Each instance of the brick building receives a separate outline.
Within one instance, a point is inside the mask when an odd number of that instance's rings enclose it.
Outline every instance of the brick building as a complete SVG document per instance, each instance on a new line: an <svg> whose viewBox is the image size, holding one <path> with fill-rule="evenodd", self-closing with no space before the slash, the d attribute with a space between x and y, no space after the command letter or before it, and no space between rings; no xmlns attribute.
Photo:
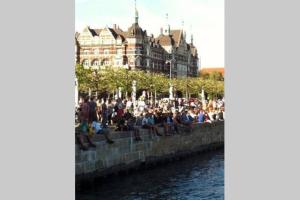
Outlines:
<svg viewBox="0 0 300 200"><path fill-rule="evenodd" d="M75 33L75 41L76 63L81 64L85 67L90 67L99 68L107 66L121 67L128 66L131 70L140 69L148 71L159 72L169 75L171 70L172 77L198 76L198 60L197 49L193 44L193 37L191 37L191 41L189 44L186 40L186 35L184 30L171 30L168 23L162 28L159 36L155 37L152 35L148 36L146 30L144 30L139 26L138 19L138 12L135 7L135 22L125 31L115 24L114 24L112 28L108 27L101 29L93 29L88 26L80 33ZM170 71L170 66L172 67Z"/></svg>

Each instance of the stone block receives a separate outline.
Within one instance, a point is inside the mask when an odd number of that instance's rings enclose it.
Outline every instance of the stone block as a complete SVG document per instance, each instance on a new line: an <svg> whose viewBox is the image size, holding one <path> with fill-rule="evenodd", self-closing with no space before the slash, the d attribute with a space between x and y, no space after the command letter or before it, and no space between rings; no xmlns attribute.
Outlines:
<svg viewBox="0 0 300 200"><path fill-rule="evenodd" d="M83 164L81 163L76 163L75 168L75 174L83 174L84 172Z"/></svg>
<svg viewBox="0 0 300 200"><path fill-rule="evenodd" d="M99 170L104 169L105 168L104 163L102 160L97 160L95 164L96 169Z"/></svg>
<svg viewBox="0 0 300 200"><path fill-rule="evenodd" d="M94 161L96 158L96 152L94 151L92 152L88 152L87 157L87 161Z"/></svg>
<svg viewBox="0 0 300 200"><path fill-rule="evenodd" d="M98 148L87 151L80 151L77 144L75 148L76 170L76 174L82 174L95 171L104 171L112 167L121 166L126 167L135 162L145 162L151 158L161 159L172 155L176 156L179 152L189 152L198 151L199 149L209 147L210 144L224 141L224 122L218 122L214 124L203 123L205 124L196 124L191 133L187 133L183 132L179 134L168 137L158 137L150 134L148 130L143 129L139 132L143 140L144 141L138 142L131 140L130 132L113 132L112 138L116 142L111 145L106 143L102 135L98 136L98 135L94 138Z"/></svg>
<svg viewBox="0 0 300 200"><path fill-rule="evenodd" d="M84 173L90 173L95 171L96 170L95 163L94 161L91 161L83 163L83 167Z"/></svg>

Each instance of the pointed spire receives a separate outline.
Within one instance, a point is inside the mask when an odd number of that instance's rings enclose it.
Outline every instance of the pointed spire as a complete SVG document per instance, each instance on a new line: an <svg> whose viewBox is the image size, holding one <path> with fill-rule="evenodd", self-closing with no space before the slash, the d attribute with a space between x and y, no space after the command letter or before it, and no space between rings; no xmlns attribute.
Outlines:
<svg viewBox="0 0 300 200"><path fill-rule="evenodd" d="M139 18L136 4L136 0L135 1L135 23L138 24L138 18Z"/></svg>
<svg viewBox="0 0 300 200"><path fill-rule="evenodd" d="M164 34L166 35L170 35L170 26L168 22L168 13L166 13L166 24L164 30Z"/></svg>
<svg viewBox="0 0 300 200"><path fill-rule="evenodd" d="M192 29L192 25L190 26L191 36L191 43L193 46L193 36Z"/></svg>
<svg viewBox="0 0 300 200"><path fill-rule="evenodd" d="M186 32L184 28L184 20L182 20L182 23L181 21L183 35L184 40L186 40Z"/></svg>

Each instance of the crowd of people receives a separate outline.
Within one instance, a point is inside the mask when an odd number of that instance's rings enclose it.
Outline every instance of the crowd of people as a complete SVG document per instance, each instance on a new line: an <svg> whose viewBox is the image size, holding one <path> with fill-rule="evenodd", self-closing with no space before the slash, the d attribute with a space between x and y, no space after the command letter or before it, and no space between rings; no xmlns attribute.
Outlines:
<svg viewBox="0 0 300 200"><path fill-rule="evenodd" d="M97 98L93 96L89 97L81 98L80 105L76 110L76 114L79 126L78 127L78 139L81 149L85 150L89 147L96 147L92 140L93 135L98 134L103 134L109 144L115 143L110 137L111 131L131 131L135 140L141 142L140 129L148 129L150 134L154 136L170 136L174 134L179 134L183 130L186 132L190 132L195 124L200 123L212 123L215 121L223 121L225 118L225 109L224 111L225 102L224 98L216 100L204 101L195 98L193 99L186 99L180 98L170 101L167 99L162 99L154 103L141 98L134 104L131 99L123 99L119 98L114 100L103 98ZM89 144L89 146L84 144L84 137L86 137Z"/></svg>

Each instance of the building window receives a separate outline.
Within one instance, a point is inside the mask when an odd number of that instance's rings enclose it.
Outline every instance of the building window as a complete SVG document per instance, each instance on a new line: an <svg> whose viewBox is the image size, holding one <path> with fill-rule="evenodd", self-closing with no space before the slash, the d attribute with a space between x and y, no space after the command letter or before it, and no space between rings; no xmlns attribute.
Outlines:
<svg viewBox="0 0 300 200"><path fill-rule="evenodd" d="M139 57L136 61L136 65L139 66L140 66L140 61Z"/></svg>
<svg viewBox="0 0 300 200"><path fill-rule="evenodd" d="M109 54L109 49L104 49L104 54L107 55Z"/></svg>
<svg viewBox="0 0 300 200"><path fill-rule="evenodd" d="M88 67L89 65L89 61L87 60L83 60L83 65L84 67Z"/></svg>
<svg viewBox="0 0 300 200"><path fill-rule="evenodd" d="M92 65L95 66L99 66L100 64L99 60L94 60Z"/></svg>
<svg viewBox="0 0 300 200"><path fill-rule="evenodd" d="M99 53L99 49L95 49L94 52L95 55L98 55Z"/></svg>
<svg viewBox="0 0 300 200"><path fill-rule="evenodd" d="M109 60L104 60L103 63L105 65L109 65L110 64Z"/></svg>
<svg viewBox="0 0 300 200"><path fill-rule="evenodd" d="M89 54L89 50L84 50L83 53L83 55L88 55Z"/></svg>

